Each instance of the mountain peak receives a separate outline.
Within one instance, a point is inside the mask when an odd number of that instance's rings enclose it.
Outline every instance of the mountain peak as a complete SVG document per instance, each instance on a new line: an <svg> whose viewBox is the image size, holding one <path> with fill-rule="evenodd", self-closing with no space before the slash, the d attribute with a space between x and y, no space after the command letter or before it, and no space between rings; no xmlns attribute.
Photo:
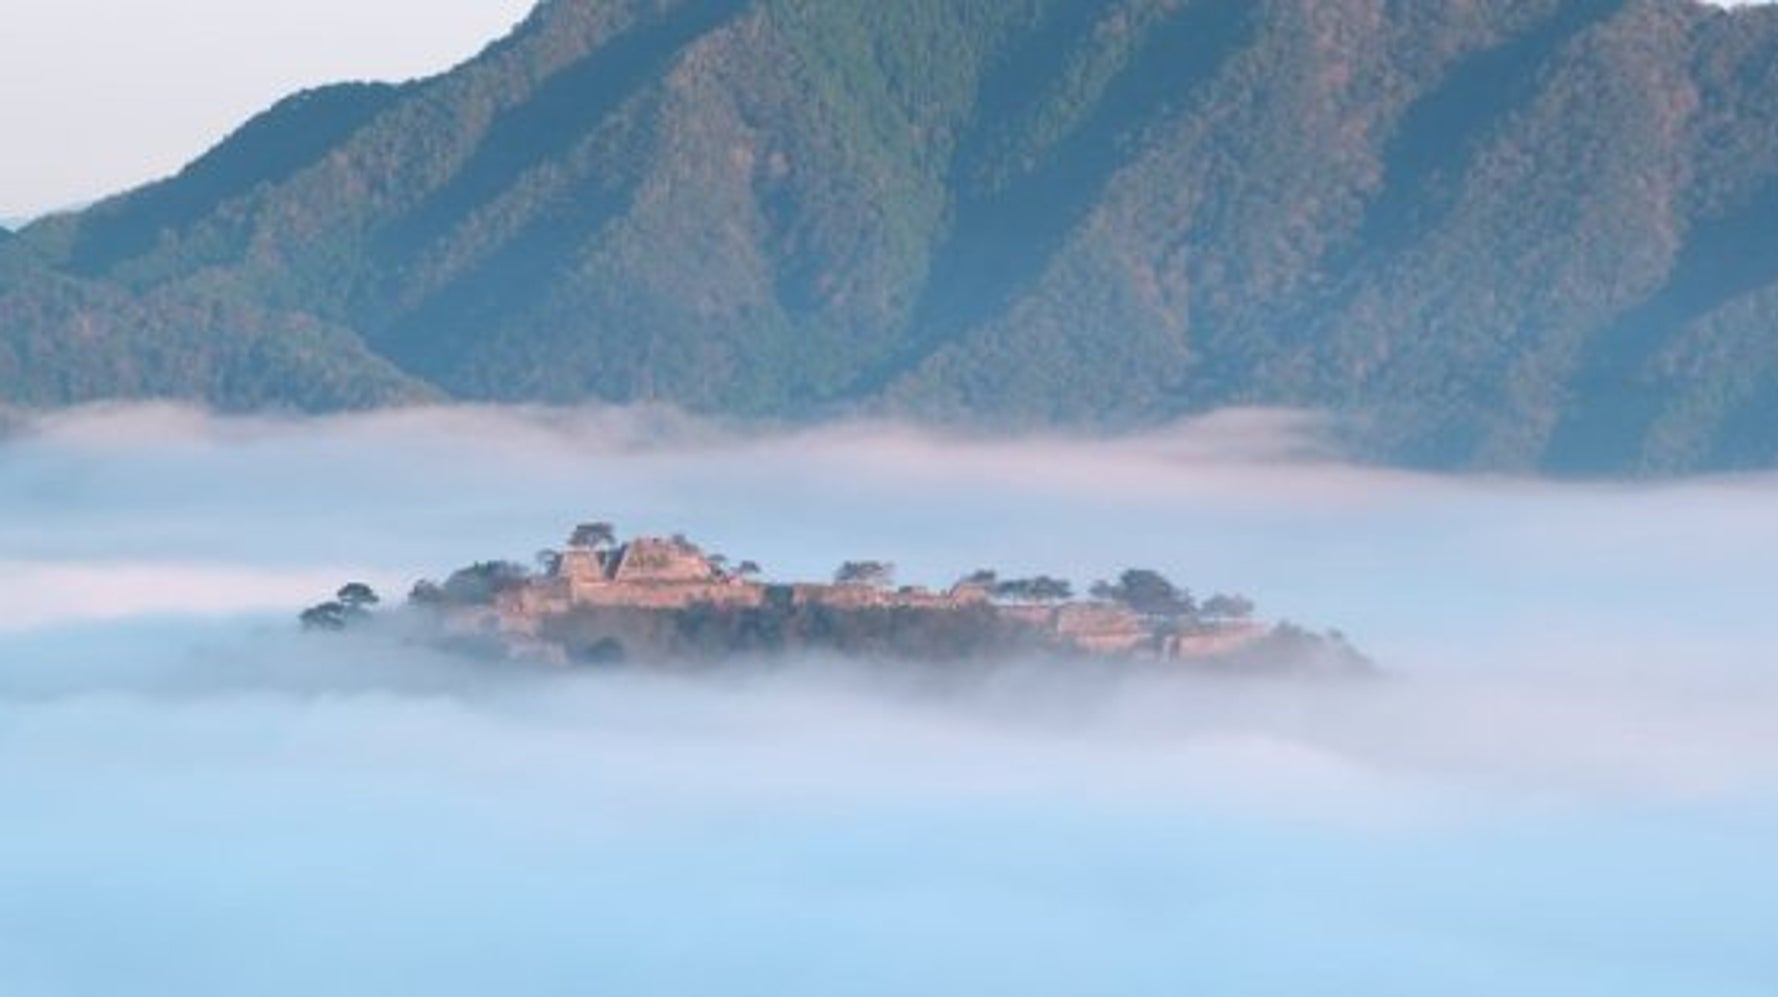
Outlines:
<svg viewBox="0 0 1778 997"><path fill-rule="evenodd" d="M788 4L761 0L547 0L508 37L447 74L407 85L326 87L280 103L175 177L10 239L0 274L41 266L33 279L0 277L1 349L21 358L0 399L67 402L134 389L213 399L215 387L165 368L150 385L116 381L140 359L120 354L71 376L30 344L65 340L71 313L42 296L74 293L148 314L180 301L180 349L203 355L240 336L322 327L398 398L420 390L476 400L666 400L696 409L805 418L857 408L1012 425L1134 426L1228 404L1303 405L1347 414L1379 457L1418 464L1620 472L1766 466L1778 461L1778 364L1768 346L1777 304L1778 172L1778 13L1717 11L1686 0L1553 0L1379 8L1356 0L1157 0ZM290 379L268 367L237 403L291 404ZM244 329L198 318L207 310L265 326Z"/></svg>

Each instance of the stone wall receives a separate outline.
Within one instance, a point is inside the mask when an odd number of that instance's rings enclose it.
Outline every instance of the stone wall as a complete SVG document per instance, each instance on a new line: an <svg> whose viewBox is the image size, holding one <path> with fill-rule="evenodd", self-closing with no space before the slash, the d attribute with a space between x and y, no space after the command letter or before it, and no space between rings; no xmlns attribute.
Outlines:
<svg viewBox="0 0 1778 997"><path fill-rule="evenodd" d="M1263 638L1267 632L1266 627L1252 623L1237 623L1216 626L1200 631L1176 635L1167 642L1166 655L1172 658L1186 660L1216 657L1242 650Z"/></svg>
<svg viewBox="0 0 1778 997"><path fill-rule="evenodd" d="M605 554L586 548L572 548L562 553L560 565L557 570L557 577L563 579L576 586L584 586L602 584L609 580Z"/></svg>
<svg viewBox="0 0 1778 997"><path fill-rule="evenodd" d="M1155 641L1154 631L1139 615L1124 607L1108 603L1075 603L1061 606L1053 611L1053 627L1062 638L1083 651L1100 654L1123 654L1152 649Z"/></svg>
<svg viewBox="0 0 1778 997"><path fill-rule="evenodd" d="M961 598L952 593L942 593L920 588L889 589L865 585L841 584L801 584L791 586L795 603L801 605L815 605L844 610L881 609L954 610L984 602L978 599Z"/></svg>
<svg viewBox="0 0 1778 997"><path fill-rule="evenodd" d="M730 581L709 581L685 583L636 583L619 581L601 585L576 588L571 604L576 608L619 607L658 610L678 610L701 604L726 607L751 608L763 605L765 598L765 587L754 583Z"/></svg>
<svg viewBox="0 0 1778 997"><path fill-rule="evenodd" d="M630 543L620 551L612 580L617 583L648 584L692 584L714 582L719 575L706 555L694 545L673 540L639 539Z"/></svg>
<svg viewBox="0 0 1778 997"><path fill-rule="evenodd" d="M704 604L733 610L766 606L771 592L787 589L793 605L829 608L836 611L891 610L947 611L994 604L1000 617L1051 635L1060 644L1088 654L1118 655L1145 654L1185 660L1209 658L1236 651L1265 636L1265 628L1252 624L1231 624L1178 635L1161 635L1151 621L1121 605L1104 602L996 605L984 588L963 586L942 593L922 588L894 589L852 584L804 584L772 586L722 575L699 548L678 540L640 539L610 553L581 549L564 552L557 574L501 594L489 621L508 634L535 637L545 620L582 610L625 609L673 612Z"/></svg>

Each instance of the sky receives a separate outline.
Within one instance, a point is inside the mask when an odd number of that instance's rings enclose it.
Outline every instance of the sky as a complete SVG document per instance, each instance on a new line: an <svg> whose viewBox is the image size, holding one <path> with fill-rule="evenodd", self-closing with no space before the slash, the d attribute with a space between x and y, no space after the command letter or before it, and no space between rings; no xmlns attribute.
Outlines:
<svg viewBox="0 0 1778 997"><path fill-rule="evenodd" d="M152 993L211 994L950 994L1547 997L1767 996L1778 988L1778 868L1770 859L1778 822L1778 618L1769 609L1778 477L1766 475L1636 484L1576 484L1399 473L1341 464L1308 417L1237 411L1128 438L959 439L880 422L773 433L651 410L451 408L312 419L222 418L176 407L104 407L40 417L0 442L0 992L27 997ZM522 669L431 650L395 617L358 636L301 635L293 612L356 577L397 596L412 579L488 557L526 558L592 518L629 533L682 531L781 577L819 577L845 558L891 558L908 581L942 584L980 566L1091 579L1139 564L1196 588L1247 591L1266 615L1344 629L1385 671L1375 682L1213 682L1158 670L1082 671L1026 663L936 686L922 673L805 659L703 675Z"/></svg>
<svg viewBox="0 0 1778 997"><path fill-rule="evenodd" d="M178 0L8 0L0 10L0 138L8 152L0 161L0 219L15 219L96 199L174 172L260 110L298 89L343 80L400 80L442 71L502 35L529 11L532 0Z"/></svg>

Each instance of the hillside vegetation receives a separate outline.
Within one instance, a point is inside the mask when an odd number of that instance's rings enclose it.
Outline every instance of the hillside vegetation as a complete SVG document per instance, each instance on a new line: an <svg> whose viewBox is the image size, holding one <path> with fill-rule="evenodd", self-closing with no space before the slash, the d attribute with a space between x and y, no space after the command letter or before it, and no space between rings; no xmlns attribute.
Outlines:
<svg viewBox="0 0 1778 997"><path fill-rule="evenodd" d="M176 396L237 408L366 406L426 399L672 401L700 411L812 418L861 409L1005 426L1129 427L1228 405L1292 405L1334 410L1368 454L1416 465L1643 473L1778 465L1778 13L1655 0L548 0L507 38L448 74L401 86L349 84L297 95L268 110L176 177L0 239L0 401L52 405L106 397Z"/></svg>

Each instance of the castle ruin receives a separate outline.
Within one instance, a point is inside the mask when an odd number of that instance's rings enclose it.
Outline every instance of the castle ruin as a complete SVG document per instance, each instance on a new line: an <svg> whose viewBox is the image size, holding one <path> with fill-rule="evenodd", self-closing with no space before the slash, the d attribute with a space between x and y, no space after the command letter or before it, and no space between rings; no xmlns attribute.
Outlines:
<svg viewBox="0 0 1778 997"><path fill-rule="evenodd" d="M608 535L604 543L573 543L555 558L551 570L500 593L493 605L493 624L512 637L536 637L544 621L584 611L611 609L675 612L701 607L726 610L819 608L839 612L885 611L954 612L985 609L1047 635L1058 645L1091 654L1188 658L1236 650L1265 634L1262 627L1246 624L1201 626L1182 632L1119 603L1104 601L1017 602L998 599L992 587L966 580L945 591L859 582L773 584L727 568L727 560L710 554L683 537L643 537L620 543Z"/></svg>

